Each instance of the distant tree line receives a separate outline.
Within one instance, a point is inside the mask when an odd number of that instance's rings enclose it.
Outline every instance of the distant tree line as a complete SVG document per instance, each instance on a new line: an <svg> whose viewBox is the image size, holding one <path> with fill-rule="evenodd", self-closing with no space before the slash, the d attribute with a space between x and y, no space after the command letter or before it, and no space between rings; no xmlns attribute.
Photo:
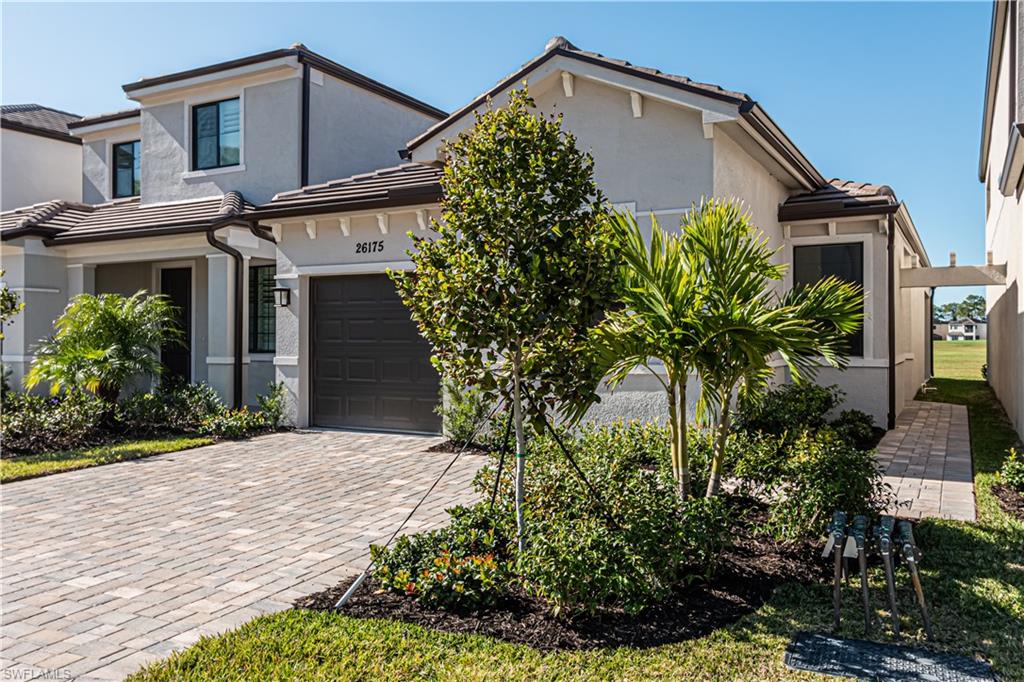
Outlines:
<svg viewBox="0 0 1024 682"><path fill-rule="evenodd" d="M984 320L986 315L986 302L983 296L973 294L960 301L934 306L934 321L938 323L948 322L959 319L966 318L977 320Z"/></svg>

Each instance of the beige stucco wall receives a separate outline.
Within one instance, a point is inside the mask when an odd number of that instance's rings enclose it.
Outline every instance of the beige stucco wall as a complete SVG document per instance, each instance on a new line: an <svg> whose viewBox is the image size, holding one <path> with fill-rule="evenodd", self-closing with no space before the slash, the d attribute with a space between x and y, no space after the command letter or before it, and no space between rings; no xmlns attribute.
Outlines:
<svg viewBox="0 0 1024 682"><path fill-rule="evenodd" d="M80 145L3 128L0 132L0 210L5 211L55 199L78 201L82 198L80 176L82 149Z"/></svg>
<svg viewBox="0 0 1024 682"><path fill-rule="evenodd" d="M914 266L913 251L902 229L898 229L894 235L895 273L895 301L896 394L895 407L897 415L902 411L908 401L913 400L918 390L930 377L929 357L930 337L930 308L928 303L930 291L924 288L901 288L901 269Z"/></svg>
<svg viewBox="0 0 1024 682"><path fill-rule="evenodd" d="M1010 124L1008 96L1010 90L1008 41L1004 41L997 81L987 167L985 241L987 250L992 252L994 262L1007 266L1006 286L987 286L989 381L1018 432L1024 435L1024 295L1021 291L1024 281L1024 210L1021 203L1024 190L1019 184L1014 195L1004 198L998 186L1008 147ZM1018 92L1018 106L1024 100ZM1018 42L1024 42L1023 34Z"/></svg>

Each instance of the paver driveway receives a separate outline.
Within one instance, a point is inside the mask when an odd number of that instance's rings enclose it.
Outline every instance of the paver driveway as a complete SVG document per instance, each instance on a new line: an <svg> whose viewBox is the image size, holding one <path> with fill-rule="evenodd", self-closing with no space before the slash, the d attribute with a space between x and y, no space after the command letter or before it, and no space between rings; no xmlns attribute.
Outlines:
<svg viewBox="0 0 1024 682"><path fill-rule="evenodd" d="M0 486L2 521L2 679L26 679L30 670L49 679L119 679L145 664L191 644L202 635L228 630L262 613L286 609L295 598L333 584L366 566L368 543L385 540L453 456L424 450L438 439L401 435L340 432L284 433ZM471 499L470 481L482 458L464 455L408 526L412 531L444 521L444 507Z"/></svg>

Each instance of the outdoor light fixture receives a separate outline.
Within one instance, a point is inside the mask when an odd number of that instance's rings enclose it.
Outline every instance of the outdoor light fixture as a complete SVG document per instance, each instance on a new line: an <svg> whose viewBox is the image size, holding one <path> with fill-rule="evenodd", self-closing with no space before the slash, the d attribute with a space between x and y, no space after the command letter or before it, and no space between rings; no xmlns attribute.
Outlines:
<svg viewBox="0 0 1024 682"><path fill-rule="evenodd" d="M271 290L273 291L275 306L278 307L288 307L290 300L290 288L286 287L275 287Z"/></svg>

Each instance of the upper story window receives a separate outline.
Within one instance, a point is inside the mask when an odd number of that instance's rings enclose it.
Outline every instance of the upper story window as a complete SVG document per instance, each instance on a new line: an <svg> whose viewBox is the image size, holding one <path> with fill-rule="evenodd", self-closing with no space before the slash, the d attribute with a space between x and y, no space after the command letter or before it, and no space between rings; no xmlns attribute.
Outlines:
<svg viewBox="0 0 1024 682"><path fill-rule="evenodd" d="M274 353L276 346L276 314L273 291L276 269L275 265L250 266L249 273L249 353Z"/></svg>
<svg viewBox="0 0 1024 682"><path fill-rule="evenodd" d="M113 163L114 168L112 189L114 198L120 198L136 196L140 195L141 177L141 164L140 141L135 141L120 143L112 145Z"/></svg>
<svg viewBox="0 0 1024 682"><path fill-rule="evenodd" d="M793 278L794 286L809 286L829 276L833 276L840 280L858 285L863 289L864 283L864 264L863 243L855 243L811 245L805 246L795 246L793 250ZM849 336L848 351L850 356L860 357L864 356L864 328Z"/></svg>
<svg viewBox="0 0 1024 682"><path fill-rule="evenodd" d="M241 128L240 119L240 102L238 98L231 99L194 106L192 110L192 170L204 170L239 165L240 161Z"/></svg>

